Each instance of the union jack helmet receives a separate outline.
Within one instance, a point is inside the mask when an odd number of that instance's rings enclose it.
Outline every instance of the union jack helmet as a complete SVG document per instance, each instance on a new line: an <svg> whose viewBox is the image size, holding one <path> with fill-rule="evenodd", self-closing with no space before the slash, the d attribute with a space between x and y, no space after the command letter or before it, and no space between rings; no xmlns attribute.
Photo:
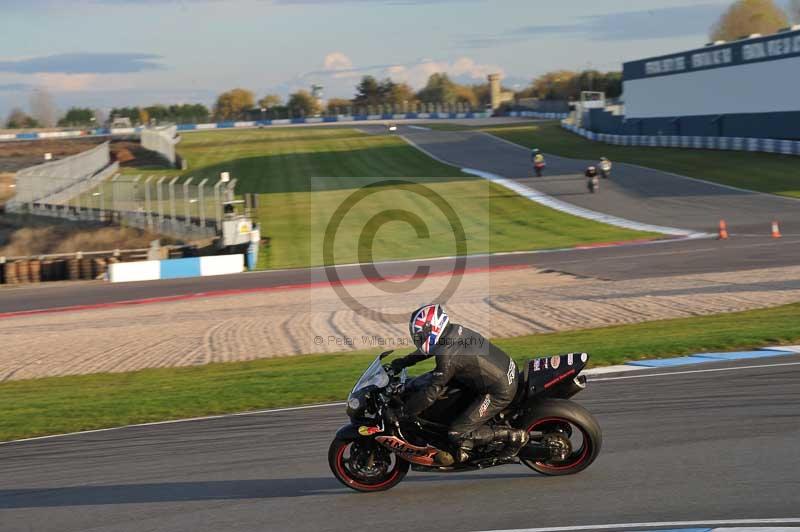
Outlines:
<svg viewBox="0 0 800 532"><path fill-rule="evenodd" d="M442 307L438 304L432 304L421 307L412 313L409 326L410 334L415 345L421 352L430 355L446 328L449 322L449 317Z"/></svg>

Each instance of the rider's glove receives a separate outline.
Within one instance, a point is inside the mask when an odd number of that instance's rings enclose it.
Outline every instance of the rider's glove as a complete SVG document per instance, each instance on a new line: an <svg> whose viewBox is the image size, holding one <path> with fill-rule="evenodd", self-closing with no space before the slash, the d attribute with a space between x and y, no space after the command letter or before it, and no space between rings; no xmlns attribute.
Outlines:
<svg viewBox="0 0 800 532"><path fill-rule="evenodd" d="M390 376L395 376L400 374L405 367L403 363L402 359L397 359L388 364L383 367Z"/></svg>

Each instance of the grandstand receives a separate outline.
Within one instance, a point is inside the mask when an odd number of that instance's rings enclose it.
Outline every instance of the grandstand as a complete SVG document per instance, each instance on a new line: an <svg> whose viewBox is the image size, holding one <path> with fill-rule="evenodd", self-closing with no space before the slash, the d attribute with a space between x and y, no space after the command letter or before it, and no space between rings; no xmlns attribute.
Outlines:
<svg viewBox="0 0 800 532"><path fill-rule="evenodd" d="M719 41L698 49L624 63L623 84L624 111L620 113L604 109L587 109L580 118L581 127L595 132L619 135L650 135L763 138L800 140L800 101L797 88L800 84L800 25L769 36L754 35L731 42Z"/></svg>

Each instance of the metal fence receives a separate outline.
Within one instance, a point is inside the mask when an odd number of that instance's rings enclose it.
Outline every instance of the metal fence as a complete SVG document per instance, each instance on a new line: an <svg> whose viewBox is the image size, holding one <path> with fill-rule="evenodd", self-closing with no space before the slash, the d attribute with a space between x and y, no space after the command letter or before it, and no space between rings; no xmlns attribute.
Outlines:
<svg viewBox="0 0 800 532"><path fill-rule="evenodd" d="M211 238L219 232L224 213L223 202L232 199L236 180L213 182L207 178L166 176L126 175L118 174L76 195L55 197L53 201L35 201L26 203L26 210L32 214L76 220L109 223L138 227L155 233L173 236L177 238Z"/></svg>

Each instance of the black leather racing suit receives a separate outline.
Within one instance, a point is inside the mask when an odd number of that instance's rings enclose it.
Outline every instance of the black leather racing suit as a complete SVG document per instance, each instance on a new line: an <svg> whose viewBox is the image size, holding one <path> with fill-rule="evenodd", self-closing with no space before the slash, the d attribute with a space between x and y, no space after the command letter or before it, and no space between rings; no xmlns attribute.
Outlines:
<svg viewBox="0 0 800 532"><path fill-rule="evenodd" d="M411 394L405 401L406 412L417 416L436 401L449 384L473 393L477 397L466 410L453 421L448 431L448 436L455 443L460 444L469 441L479 446L491 442L495 435L494 431L484 425L509 405L516 395L518 383L518 372L515 362L500 349L476 332L457 324L449 324L433 350L436 362L436 366L428 378L419 378L422 386ZM391 363L395 370L413 365L432 356L418 351Z"/></svg>

